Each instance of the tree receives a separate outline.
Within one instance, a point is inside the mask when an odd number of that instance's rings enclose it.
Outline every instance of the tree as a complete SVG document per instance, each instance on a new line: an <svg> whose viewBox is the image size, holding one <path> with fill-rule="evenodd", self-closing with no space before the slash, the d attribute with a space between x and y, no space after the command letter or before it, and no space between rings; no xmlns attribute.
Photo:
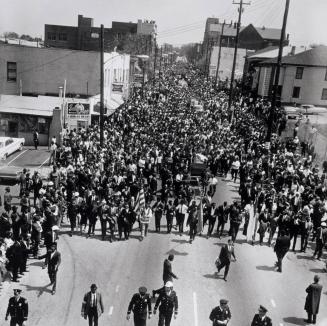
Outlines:
<svg viewBox="0 0 327 326"><path fill-rule="evenodd" d="M19 36L17 33L13 32L4 32L3 35L5 38L12 38L16 39L20 37Z"/></svg>

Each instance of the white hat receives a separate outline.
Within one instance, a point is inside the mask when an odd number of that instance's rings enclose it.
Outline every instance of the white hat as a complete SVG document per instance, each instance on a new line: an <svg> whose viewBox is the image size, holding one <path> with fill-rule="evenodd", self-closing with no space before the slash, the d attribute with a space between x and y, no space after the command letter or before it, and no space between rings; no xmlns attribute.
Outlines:
<svg viewBox="0 0 327 326"><path fill-rule="evenodd" d="M48 186L53 186L54 184L51 180L48 184Z"/></svg>
<svg viewBox="0 0 327 326"><path fill-rule="evenodd" d="M74 195L76 197L80 196L79 195L79 192L75 192Z"/></svg>
<svg viewBox="0 0 327 326"><path fill-rule="evenodd" d="M54 231L59 230L59 227L57 225L53 225L55 226L52 226L52 230Z"/></svg>
<svg viewBox="0 0 327 326"><path fill-rule="evenodd" d="M170 281L169 281L165 283L165 287L173 288L171 287L173 287L173 283Z"/></svg>
<svg viewBox="0 0 327 326"><path fill-rule="evenodd" d="M326 222L322 222L321 225L321 226L326 227L327 226Z"/></svg>

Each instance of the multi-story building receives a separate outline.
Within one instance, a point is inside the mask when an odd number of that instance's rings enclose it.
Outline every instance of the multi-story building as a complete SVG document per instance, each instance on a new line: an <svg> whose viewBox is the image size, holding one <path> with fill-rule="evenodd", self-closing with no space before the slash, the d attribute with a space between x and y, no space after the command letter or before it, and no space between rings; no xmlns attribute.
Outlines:
<svg viewBox="0 0 327 326"><path fill-rule="evenodd" d="M99 101L100 87L100 53L96 51L83 51L53 48L39 48L5 44L0 44L0 56L2 60L0 64L0 74L5 77L0 80L0 94L7 95L16 95L27 96L36 101L29 110L34 110L39 104L44 109L46 98L50 96L58 98L59 93L64 91L66 100L63 104L63 122L71 128L86 126L94 119L98 119L99 114L97 102ZM111 112L121 104L128 91L130 56L114 52L110 53L104 53L104 103L107 111ZM53 102L49 100L49 108L54 109ZM80 108L83 104L84 110L74 108L76 104ZM10 106L13 115L17 108ZM35 100L42 95L42 103ZM7 104L3 108L8 115ZM28 106L33 100L26 100ZM6 119L1 114L0 107L0 119Z"/></svg>
<svg viewBox="0 0 327 326"><path fill-rule="evenodd" d="M77 27L73 26L54 25L46 24L45 26L44 39L44 43L46 47L51 47L71 49L77 50L98 51L100 50L100 27L95 27L93 18L84 17L83 15L78 15L78 23ZM150 36L145 39L155 38L157 27L154 21L146 21L138 20L138 23L128 22L118 22L112 21L112 28L104 28L104 50L108 52L113 51L117 46L119 47L125 37L131 35L137 35Z"/></svg>

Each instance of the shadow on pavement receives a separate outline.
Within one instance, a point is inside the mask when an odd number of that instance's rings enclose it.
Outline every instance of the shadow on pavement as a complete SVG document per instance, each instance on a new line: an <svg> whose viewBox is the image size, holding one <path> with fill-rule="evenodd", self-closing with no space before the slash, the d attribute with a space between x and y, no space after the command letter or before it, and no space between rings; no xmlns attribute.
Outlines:
<svg viewBox="0 0 327 326"><path fill-rule="evenodd" d="M36 261L29 264L28 266L36 266L43 267L44 265L44 260L38 260L40 261Z"/></svg>
<svg viewBox="0 0 327 326"><path fill-rule="evenodd" d="M309 272L318 273L326 273L326 270L324 268L318 269L320 268L313 268L309 270L311 271Z"/></svg>
<svg viewBox="0 0 327 326"><path fill-rule="evenodd" d="M306 325L306 323L305 323L303 318L293 317L286 317L282 319L284 320L283 321L290 324L299 325Z"/></svg>
<svg viewBox="0 0 327 326"><path fill-rule="evenodd" d="M180 239L173 239L170 241L175 242L181 244L189 243L189 241L184 239L178 240Z"/></svg>
<svg viewBox="0 0 327 326"><path fill-rule="evenodd" d="M51 293L51 289L47 288L51 285L50 283L45 286L33 286L25 284L20 284L23 286L25 286L27 292L28 291L34 291L38 292L37 296L40 297L44 292L49 293Z"/></svg>
<svg viewBox="0 0 327 326"><path fill-rule="evenodd" d="M216 279L216 280L224 277L222 276L220 276L216 273L212 274L206 274L202 276L209 279Z"/></svg>
<svg viewBox="0 0 327 326"><path fill-rule="evenodd" d="M262 265L260 266L256 266L257 271L258 270L269 271L273 271L275 270L275 266L270 266Z"/></svg>
<svg viewBox="0 0 327 326"><path fill-rule="evenodd" d="M173 248L174 249L172 249L167 252L166 251L166 255L172 254L178 256L185 256L189 254L186 252L182 252L178 251Z"/></svg>
<svg viewBox="0 0 327 326"><path fill-rule="evenodd" d="M312 256L304 255L298 255L296 256L298 260L299 259L313 260Z"/></svg>

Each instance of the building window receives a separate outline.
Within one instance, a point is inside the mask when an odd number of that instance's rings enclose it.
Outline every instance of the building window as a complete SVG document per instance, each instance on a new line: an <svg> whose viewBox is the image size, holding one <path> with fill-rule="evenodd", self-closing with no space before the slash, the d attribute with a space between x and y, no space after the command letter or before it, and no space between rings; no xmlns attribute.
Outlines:
<svg viewBox="0 0 327 326"><path fill-rule="evenodd" d="M297 67L296 70L296 77L294 78L298 79L302 79L303 75L304 67Z"/></svg>
<svg viewBox="0 0 327 326"><path fill-rule="evenodd" d="M67 34L65 33L59 33L59 40L62 41L67 41Z"/></svg>
<svg viewBox="0 0 327 326"><path fill-rule="evenodd" d="M293 92L292 97L295 98L299 98L300 94L300 89L302 88L298 87L294 87L293 90Z"/></svg>
<svg viewBox="0 0 327 326"><path fill-rule="evenodd" d="M322 91L322 98L320 99L324 100L327 100L327 88L324 88Z"/></svg>
<svg viewBox="0 0 327 326"><path fill-rule="evenodd" d="M56 33L52 32L48 32L47 36L48 38L48 40L56 40Z"/></svg>
<svg viewBox="0 0 327 326"><path fill-rule="evenodd" d="M7 81L10 82L16 82L17 80L17 63L15 62L7 62Z"/></svg>

